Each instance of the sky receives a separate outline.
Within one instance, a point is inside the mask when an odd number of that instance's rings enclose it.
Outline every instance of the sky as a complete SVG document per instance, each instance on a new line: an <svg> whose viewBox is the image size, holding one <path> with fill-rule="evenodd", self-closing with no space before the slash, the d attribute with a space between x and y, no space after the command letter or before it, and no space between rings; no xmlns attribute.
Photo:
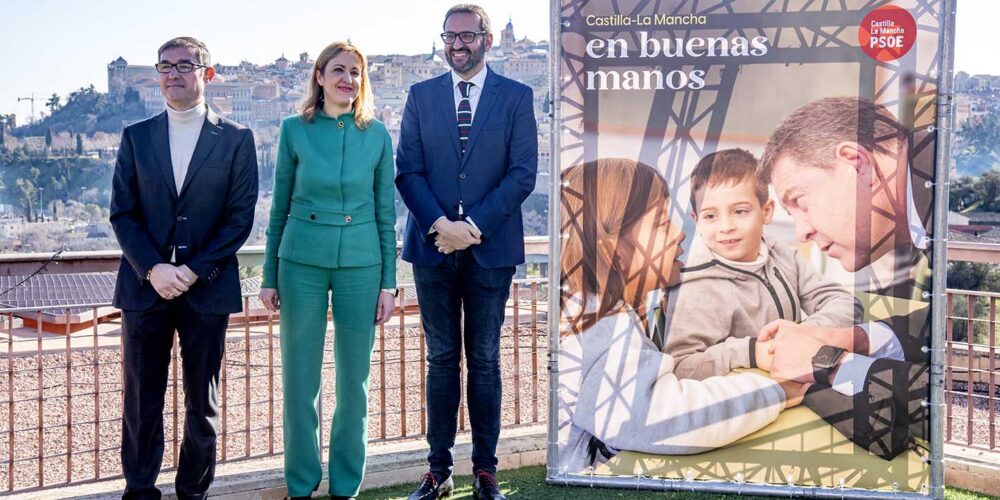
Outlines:
<svg viewBox="0 0 1000 500"><path fill-rule="evenodd" d="M210 48L214 62L236 65L243 60L265 65L283 55L296 61L300 52L309 52L313 58L330 42L348 38L367 54L428 54L436 41L440 48L443 14L459 0L231 0L149 2L144 0L0 0L0 46L5 50L0 62L0 114L17 113L19 123L25 123L30 111L30 103L16 100L34 93L36 110L44 109L44 102L53 92L63 96L92 82L98 91L107 91L107 64L121 56L132 64L154 64L158 47L171 37L189 35L200 39ZM511 19L518 39L526 36L534 41L550 39L549 6L547 0L481 0L476 3L484 7L492 19L495 43L499 43L499 32Z"/></svg>
<svg viewBox="0 0 1000 500"><path fill-rule="evenodd" d="M217 63L236 64L243 60L265 65L283 54L294 61L303 50L314 56L331 41L348 38L368 54L427 54L441 30L441 17L457 0L217 0L206 1L180 0L158 3L133 0L0 0L0 46L6 50L0 64L0 114L17 113L19 122L24 124L30 113L30 102L18 102L18 97L36 96L36 113L53 92L65 98L72 91L92 83L100 91L107 91L107 64L119 56L134 64L154 64L158 46L173 36L190 35L205 41ZM1000 74L1000 57L996 56L992 36L1000 11L999 0L958 0L955 59L955 69L972 73ZM509 18L514 23L515 35L536 40L550 39L548 0L479 0L493 19L495 38Z"/></svg>

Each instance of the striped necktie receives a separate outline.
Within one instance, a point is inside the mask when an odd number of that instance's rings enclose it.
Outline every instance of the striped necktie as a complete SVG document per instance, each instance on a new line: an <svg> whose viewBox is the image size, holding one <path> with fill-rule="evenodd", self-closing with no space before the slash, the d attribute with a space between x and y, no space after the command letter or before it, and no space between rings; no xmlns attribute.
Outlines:
<svg viewBox="0 0 1000 500"><path fill-rule="evenodd" d="M469 97L471 88L474 84L466 81L458 82L458 87L462 97L457 108L457 117L459 136L461 151L464 156L472 124L472 119L473 115Z"/></svg>

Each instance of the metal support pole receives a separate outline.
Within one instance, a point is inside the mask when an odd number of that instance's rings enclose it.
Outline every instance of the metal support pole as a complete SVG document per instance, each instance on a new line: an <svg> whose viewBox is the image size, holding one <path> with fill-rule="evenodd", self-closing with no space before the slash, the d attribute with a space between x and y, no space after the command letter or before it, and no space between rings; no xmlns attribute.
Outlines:
<svg viewBox="0 0 1000 500"><path fill-rule="evenodd" d="M930 378L931 394L930 420L931 470L930 479L931 487L930 496L936 499L944 499L944 444L945 365L947 361L944 354L946 324L948 312L946 308L948 216L949 161L954 107L952 90L953 76L955 20L956 0L942 0L941 23L942 28L939 43L940 71L938 76L937 129L933 234L933 254L932 258L933 274L931 309L932 315L932 342Z"/></svg>
<svg viewBox="0 0 1000 500"><path fill-rule="evenodd" d="M559 387L557 358L559 351L559 325L561 317L560 297L561 293L561 276L560 255L561 233L560 211L561 191L560 123L561 61L561 0L550 0L550 21L551 29L549 86L550 90L550 146L549 247L548 293L549 297L547 320L549 347L549 360L547 364L549 372L547 478L554 478L558 473L559 458L557 440L559 425L558 391Z"/></svg>

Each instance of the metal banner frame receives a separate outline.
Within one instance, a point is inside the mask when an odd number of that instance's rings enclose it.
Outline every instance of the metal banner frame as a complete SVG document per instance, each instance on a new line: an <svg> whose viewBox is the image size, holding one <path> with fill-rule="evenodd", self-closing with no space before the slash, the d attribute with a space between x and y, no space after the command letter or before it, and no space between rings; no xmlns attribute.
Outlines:
<svg viewBox="0 0 1000 500"><path fill-rule="evenodd" d="M597 476L560 470L558 439L559 417L559 330L562 287L560 267L561 243L561 219L563 131L562 88L573 76L563 74L563 56L562 35L573 21L562 4L589 4L583 0L551 0L550 5L551 33L550 66L551 116L553 120L550 144L552 190L549 202L549 364L549 400L547 462L547 482L558 485L656 490L828 498L937 499L944 497L943 434L944 430L946 298L948 182L949 148L952 134L953 96L952 91L956 0L941 0L938 67L929 69L927 74L936 80L937 93L936 126L937 133L933 215L933 231L931 325L930 402L930 456L924 460L930 463L930 487L928 495L890 491L737 482L684 480L638 476ZM829 36L816 27L802 27L817 44L831 44ZM705 65L705 61L682 58L673 60L678 66ZM717 123L709 128L709 141L722 125ZM933 10L929 0L915 0L928 10ZM871 0L865 8L882 5L887 1ZM644 145L640 157L656 154ZM724 94L733 90L722 85L714 91ZM838 46L830 49L856 51L857 47ZM580 140L580 158L587 146ZM718 4L735 4L740 0L727 0ZM806 62L792 56L786 62ZM680 130L692 123L676 124ZM584 113L581 101L578 106L581 117ZM829 2L842 5L846 11L846 2ZM646 0L641 5L660 3ZM631 63L624 60L620 64L625 67ZM770 6L780 2L763 2ZM607 2L610 8L617 2Z"/></svg>

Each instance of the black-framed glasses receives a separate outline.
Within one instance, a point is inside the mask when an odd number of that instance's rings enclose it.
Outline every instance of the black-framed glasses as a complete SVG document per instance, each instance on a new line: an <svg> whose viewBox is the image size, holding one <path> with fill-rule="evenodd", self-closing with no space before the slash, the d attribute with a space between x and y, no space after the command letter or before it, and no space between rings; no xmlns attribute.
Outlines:
<svg viewBox="0 0 1000 500"><path fill-rule="evenodd" d="M186 62L170 63L162 62L156 64L155 68L160 74L169 74L173 68L176 68L179 73L189 73L193 71L197 68L205 68L208 66L190 62Z"/></svg>
<svg viewBox="0 0 1000 500"><path fill-rule="evenodd" d="M485 31L474 32L470 31L464 31L459 33L451 32L445 32L440 35L443 41L447 44L453 44L457 37L464 43L471 43L475 41L478 36L484 36L488 33Z"/></svg>

